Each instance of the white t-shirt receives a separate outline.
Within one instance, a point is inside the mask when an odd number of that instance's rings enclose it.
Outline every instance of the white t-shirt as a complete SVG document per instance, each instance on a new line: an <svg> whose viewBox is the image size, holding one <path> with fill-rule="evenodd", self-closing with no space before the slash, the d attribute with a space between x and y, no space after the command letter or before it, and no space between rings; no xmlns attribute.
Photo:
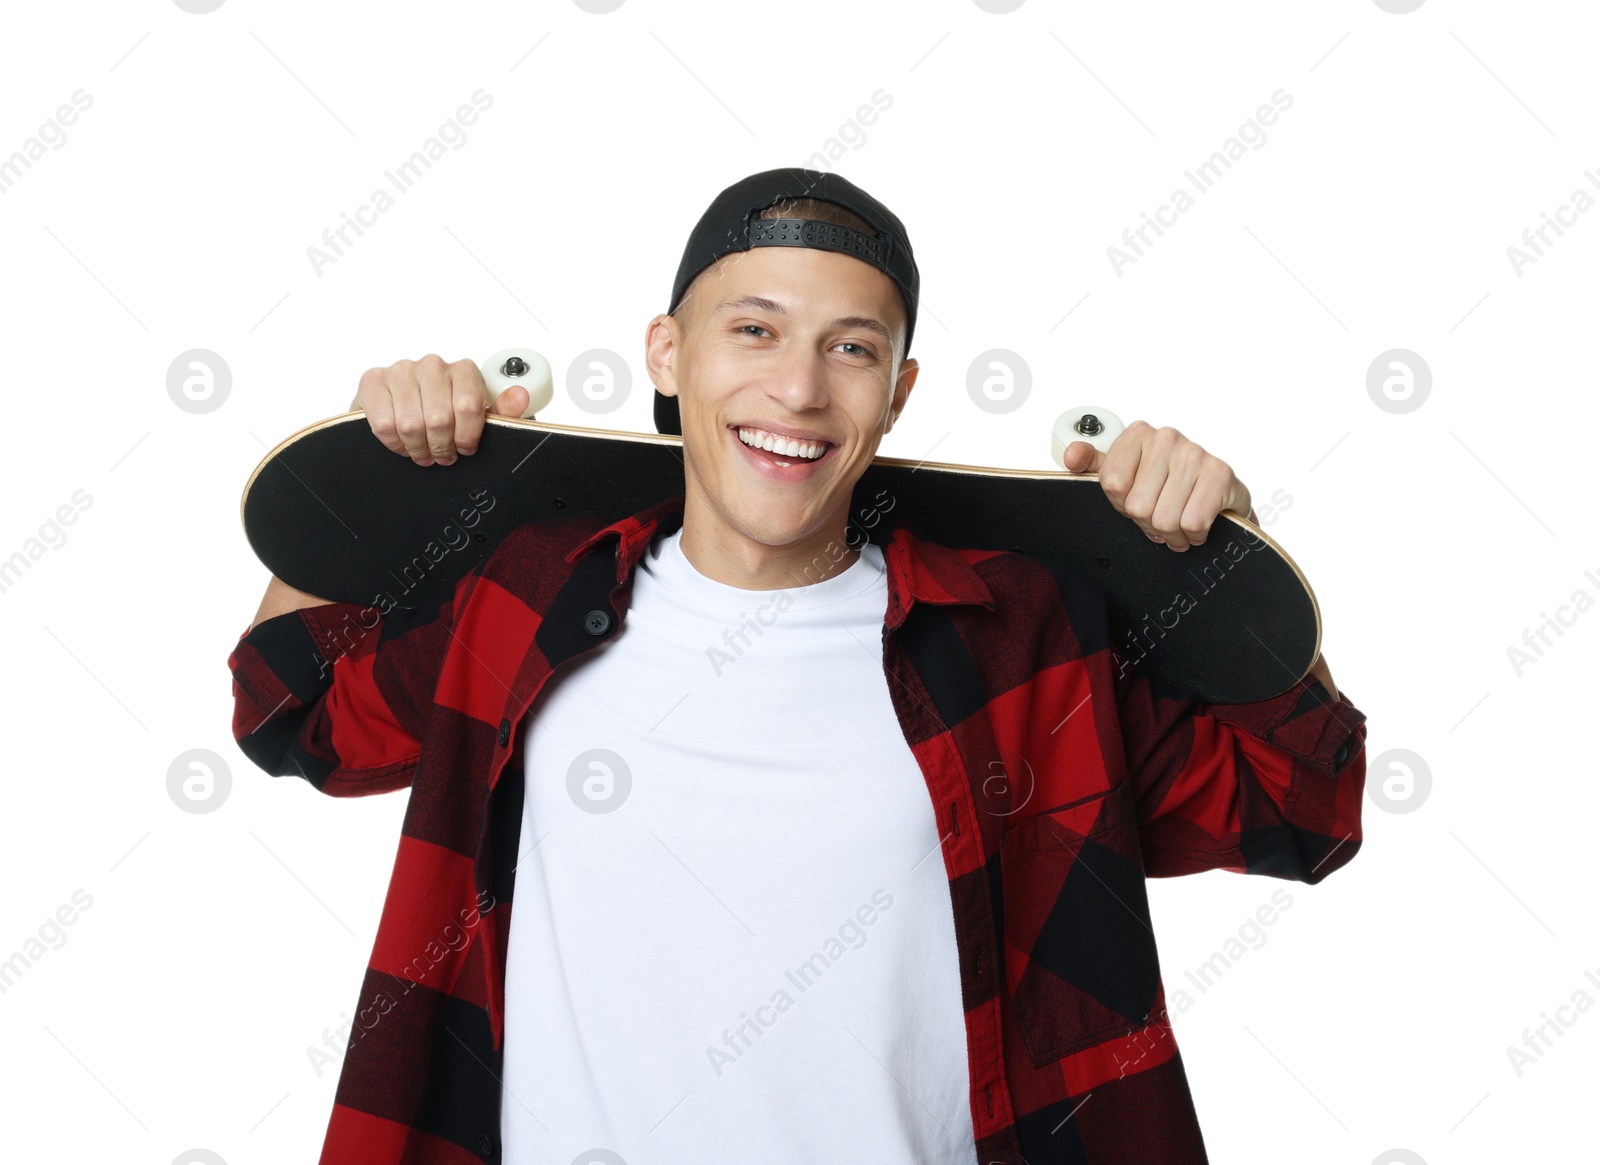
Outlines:
<svg viewBox="0 0 1600 1165"><path fill-rule="evenodd" d="M735 588L701 575L680 550L681 530L655 540L635 571L632 601L616 638L557 671L532 706L525 739L526 791L507 956L502 1132L506 1165L625 1160L627 1165L806 1164L843 1158L892 1165L974 1162L966 1039L951 898L928 788L891 705L880 640L888 593L881 549L869 543L850 567L820 582L767 592Z"/></svg>

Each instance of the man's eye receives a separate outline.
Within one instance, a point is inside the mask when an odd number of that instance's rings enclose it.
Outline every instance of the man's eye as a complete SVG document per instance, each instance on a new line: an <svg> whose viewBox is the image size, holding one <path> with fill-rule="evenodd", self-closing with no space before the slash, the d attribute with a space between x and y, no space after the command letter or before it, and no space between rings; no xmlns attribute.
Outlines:
<svg viewBox="0 0 1600 1165"><path fill-rule="evenodd" d="M769 331L760 325L747 324L735 326L736 333L749 336L764 335L770 335ZM854 350L847 353L848 355L871 357L872 353L862 345L849 341L840 343L840 347Z"/></svg>

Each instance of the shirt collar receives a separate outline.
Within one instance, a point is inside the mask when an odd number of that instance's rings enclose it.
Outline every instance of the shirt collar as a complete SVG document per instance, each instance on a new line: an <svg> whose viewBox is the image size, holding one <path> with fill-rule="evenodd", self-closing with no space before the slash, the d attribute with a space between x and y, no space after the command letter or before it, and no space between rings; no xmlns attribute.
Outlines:
<svg viewBox="0 0 1600 1165"><path fill-rule="evenodd" d="M889 587L886 627L892 631L904 621L915 601L939 605L976 604L995 611L996 605L992 593L962 551L917 537L901 526L890 531L883 547ZM620 584L629 577L657 531L670 532L681 526L684 495L679 494L597 530L566 555L567 562L574 563L612 536L619 538L615 581Z"/></svg>

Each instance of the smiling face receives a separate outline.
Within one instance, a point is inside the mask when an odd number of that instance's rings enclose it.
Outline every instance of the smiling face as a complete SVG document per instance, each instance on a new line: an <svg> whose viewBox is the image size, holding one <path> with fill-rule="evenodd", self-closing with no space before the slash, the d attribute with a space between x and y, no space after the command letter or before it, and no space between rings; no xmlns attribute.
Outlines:
<svg viewBox="0 0 1600 1165"><path fill-rule="evenodd" d="M844 550L851 493L910 394L918 370L915 360L900 361L907 321L897 286L882 272L846 254L799 247L767 246L727 255L698 275L675 316L657 315L647 329L647 367L658 390L679 400L686 476L683 550L698 570L722 582L751 589L775 589L817 580L855 561L856 552ZM799 441L777 455L751 445L776 446L778 437ZM821 455L807 459L805 445Z"/></svg>

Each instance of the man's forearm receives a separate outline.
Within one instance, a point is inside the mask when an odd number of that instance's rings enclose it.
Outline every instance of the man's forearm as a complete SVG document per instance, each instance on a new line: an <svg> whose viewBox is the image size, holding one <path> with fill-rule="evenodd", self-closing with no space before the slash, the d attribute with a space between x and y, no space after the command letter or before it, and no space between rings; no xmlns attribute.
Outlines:
<svg viewBox="0 0 1600 1165"><path fill-rule="evenodd" d="M264 620L304 607L329 604L334 601L321 598L295 589L274 576L270 580L261 603L251 624L252 629Z"/></svg>
<svg viewBox="0 0 1600 1165"><path fill-rule="evenodd" d="M1320 653L1308 674L1308 678L1315 678L1321 683L1330 696L1337 698L1338 690L1335 685L1328 666L1324 656Z"/></svg>

